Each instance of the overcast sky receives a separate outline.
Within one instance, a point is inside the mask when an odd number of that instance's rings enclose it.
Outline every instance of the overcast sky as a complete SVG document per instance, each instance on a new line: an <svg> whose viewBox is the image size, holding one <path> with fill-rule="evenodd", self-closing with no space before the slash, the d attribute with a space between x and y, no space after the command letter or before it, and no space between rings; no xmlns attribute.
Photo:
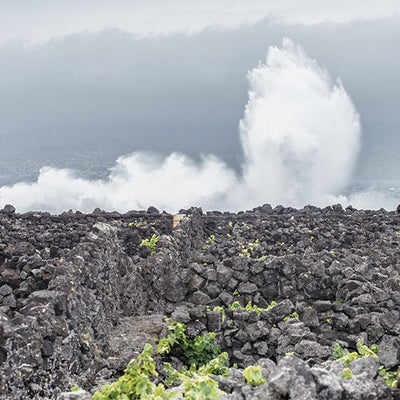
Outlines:
<svg viewBox="0 0 400 400"><path fill-rule="evenodd" d="M360 20L372 20L400 15L399 0L339 0L332 2L317 0L236 0L202 0L201 2L193 0L135 0L63 0L55 2L51 0L37 0L33 2L29 0L2 0L1 4L2 12L0 16L1 41L20 40L32 43L41 43L73 33L98 32L104 29L120 29L141 36L170 34L175 32L194 33L211 26L235 29L244 25L250 25L267 18L274 23L288 25L294 24L311 25L330 22L337 23L347 23Z"/></svg>
<svg viewBox="0 0 400 400"><path fill-rule="evenodd" d="M40 163L55 157L62 163L73 154L94 149L103 151L102 156L109 161L122 154L143 149L167 153L176 149L192 156L212 152L238 167L241 157L237 128L247 100L247 72L263 60L270 45L280 45L285 36L302 45L307 53L325 67L334 79L339 76L360 114L363 128L363 145L357 174L364 177L377 178L397 178L400 165L400 45L400 1L376 0L324 2L320 0L218 1L172 1L36 0L1 0L0 8L0 166L35 159Z"/></svg>

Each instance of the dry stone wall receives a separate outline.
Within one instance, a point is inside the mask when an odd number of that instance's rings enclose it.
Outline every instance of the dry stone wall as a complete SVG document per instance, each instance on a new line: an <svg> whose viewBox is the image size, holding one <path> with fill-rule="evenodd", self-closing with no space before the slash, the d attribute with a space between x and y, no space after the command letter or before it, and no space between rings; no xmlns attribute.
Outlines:
<svg viewBox="0 0 400 400"><path fill-rule="evenodd" d="M339 206L322 210L311 207L298 211L289 209L275 210L269 209L236 215L210 214L204 218L205 237L201 248L193 252L179 271L180 295L173 299L172 291L165 311L175 319L196 327L196 333L207 330L217 331L220 344L229 352L235 362L246 365L266 356L275 360L290 352L312 363L318 363L330 357L332 345L336 343L353 350L357 340L361 338L368 345L375 343L381 346L381 359L386 367L392 367L399 364L400 302L400 247L399 218L396 213L343 210ZM249 303L265 310L273 301L278 303L271 310L249 311L242 309L233 310L228 307L237 301L245 308ZM225 307L225 317L221 311L214 312L215 307ZM296 318L286 318L295 312Z"/></svg>
<svg viewBox="0 0 400 400"><path fill-rule="evenodd" d="M165 314L187 325L187 334L193 337L210 331L215 332L217 342L239 368L258 363L262 365L270 383L260 392L250 391L234 377L220 382L232 398L309 398L365 398L367 392L378 398L396 398L396 391L389 392L377 375L376 360L354 368L361 376L348 383L340 379L343 367L332 362L332 349L335 342L352 352L360 338L366 345L379 344L379 365L392 369L400 364L400 220L398 212L345 210L339 205L322 209L309 206L301 210L265 205L250 211L236 214L215 212L203 214L200 209L181 210L180 223L172 229L172 216L150 208L147 212L107 213L97 210L91 215L70 212L55 216L44 213L16 214L12 206L5 207L0 214L0 394L15 399L57 398L60 392L78 383L86 388L96 385L101 377L119 374L110 363L109 335L125 318L136 315ZM158 237L155 253L140 244L154 235ZM284 380L291 374L304 384Z"/></svg>
<svg viewBox="0 0 400 400"><path fill-rule="evenodd" d="M170 215L143 213L97 213L90 215L68 213L58 216L51 216L45 213L32 213L21 215L4 212L0 214L0 394L13 399L56 398L59 392L73 386L78 382L88 385L102 368L107 365L108 344L106 337L113 326L117 325L121 317L162 311L163 286L162 277L171 265L171 261L163 262L163 270L156 271L154 267L155 258L148 257L149 250L140 246L141 241L152 236L170 233L172 229L172 219Z"/></svg>

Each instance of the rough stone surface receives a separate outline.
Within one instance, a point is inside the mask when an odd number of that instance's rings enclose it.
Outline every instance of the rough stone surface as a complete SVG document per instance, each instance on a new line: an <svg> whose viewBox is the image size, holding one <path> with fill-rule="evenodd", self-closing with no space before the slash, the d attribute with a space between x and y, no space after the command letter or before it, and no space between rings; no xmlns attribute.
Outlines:
<svg viewBox="0 0 400 400"><path fill-rule="evenodd" d="M117 379L130 359L137 356L146 342L154 344L167 333L167 325L160 319L163 314L187 325L186 335L192 338L210 331L215 332L216 341L229 356L230 362L239 364L227 378L218 378L220 385L226 388L226 399L399 399L398 391L387 388L376 373L379 366L396 370L400 362L400 220L397 212L344 209L338 205L321 209L309 206L299 210L265 205L252 210L236 214L215 212L204 213L199 209L181 210L182 220L173 230L173 217L152 208L142 212L108 213L98 209L89 215L69 212L58 215L36 212L19 215L11 205L0 211L0 394L15 399L83 399L106 383ZM338 342L345 351L354 352L359 338L367 345L377 344L380 348L377 358L361 358L350 363L354 378L342 380L342 373L346 365L332 357L333 346ZM242 368L259 363L267 383L255 388L247 386L242 375ZM154 254L142 243L153 235L159 236ZM86 393L65 393L76 384L86 389ZM178 352L170 361L177 366L183 363ZM238 301L242 308L233 310L228 307Z"/></svg>
<svg viewBox="0 0 400 400"><path fill-rule="evenodd" d="M269 384L275 391L284 396L290 395L289 396L294 399L316 399L316 385L311 372L303 360L293 357L284 357L278 364L276 369L271 374L269 378Z"/></svg>
<svg viewBox="0 0 400 400"><path fill-rule="evenodd" d="M338 400L342 399L343 389L341 384L341 380L331 373L324 368L318 367L314 367L310 370L314 378L318 388L318 399L323 400Z"/></svg>
<svg viewBox="0 0 400 400"><path fill-rule="evenodd" d="M366 358L362 358L352 361L350 364L350 368L353 374L356 375L362 375L367 378L372 379L376 377L378 369L380 365L380 361L376 358L370 357L364 357Z"/></svg>
<svg viewBox="0 0 400 400"><path fill-rule="evenodd" d="M391 398L391 394L389 388L371 379L367 379L363 376L355 376L354 378L348 379L343 380L342 385L344 389L344 394L345 398L357 400L383 400Z"/></svg>

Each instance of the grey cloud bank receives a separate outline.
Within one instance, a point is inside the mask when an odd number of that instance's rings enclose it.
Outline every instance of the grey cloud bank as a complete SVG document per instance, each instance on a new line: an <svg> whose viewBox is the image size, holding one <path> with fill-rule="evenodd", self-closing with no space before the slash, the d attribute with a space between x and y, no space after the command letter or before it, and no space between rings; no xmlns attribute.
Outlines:
<svg viewBox="0 0 400 400"><path fill-rule="evenodd" d="M362 20L376 20L400 15L400 6L398 0L338 0L334 2L322 2L318 0L246 0L204 0L200 2L195 0L149 0L145 2L138 0L87 0L83 2L79 0L60 1L44 0L31 1L23 0L16 2L12 0L3 0L0 6L0 42L9 41L21 41L31 45L42 43L74 33L96 33L106 29L118 29L140 37L166 35L177 33L196 33L208 27L217 27L221 29L236 29L241 26L254 24L266 18L277 24L290 25L294 24L311 25L326 23L345 23Z"/></svg>

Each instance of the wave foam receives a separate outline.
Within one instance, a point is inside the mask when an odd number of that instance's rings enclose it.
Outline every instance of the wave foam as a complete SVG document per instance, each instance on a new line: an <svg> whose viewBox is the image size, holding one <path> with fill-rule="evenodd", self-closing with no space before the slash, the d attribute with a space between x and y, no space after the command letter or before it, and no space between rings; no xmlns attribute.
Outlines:
<svg viewBox="0 0 400 400"><path fill-rule="evenodd" d="M88 212L97 207L111 210L126 211L132 209L146 208L150 205L173 212L194 205L209 209L243 209L266 203L300 207L306 204L325 205L337 201L339 192L348 182L358 153L360 140L360 121L354 106L339 80L333 83L327 71L307 56L302 48L288 39L284 39L282 48L270 47L265 63L261 63L248 74L250 86L249 95L243 118L240 122L240 134L244 157L242 171L239 176L215 156L206 156L199 164L181 154L174 153L164 159L148 153L136 153L118 158L106 180L87 180L77 177L73 171L43 167L36 183L22 183L0 187L0 203L10 203L15 205L19 211L40 210L59 212L70 208Z"/></svg>

